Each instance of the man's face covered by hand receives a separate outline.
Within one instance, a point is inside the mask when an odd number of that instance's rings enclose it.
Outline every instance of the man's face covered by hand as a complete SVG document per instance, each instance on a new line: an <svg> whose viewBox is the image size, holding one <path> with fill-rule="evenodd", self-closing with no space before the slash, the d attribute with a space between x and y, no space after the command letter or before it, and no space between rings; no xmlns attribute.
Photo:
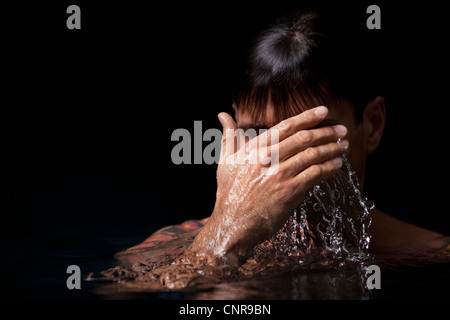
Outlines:
<svg viewBox="0 0 450 320"><path fill-rule="evenodd" d="M365 139L363 123L357 121L356 118L353 105L349 102L348 102L339 105L328 107L329 111L328 115L324 121L318 127L342 125L348 129L347 139L350 143L350 147L348 153L348 160L352 168L356 172L361 189L363 189L367 149L365 145ZM249 129L253 128L258 129L263 128L267 129L272 127L276 124L274 120L274 113L276 112L273 107L269 104L264 118L255 119L248 113L244 113L235 107L235 116L237 124L239 128Z"/></svg>

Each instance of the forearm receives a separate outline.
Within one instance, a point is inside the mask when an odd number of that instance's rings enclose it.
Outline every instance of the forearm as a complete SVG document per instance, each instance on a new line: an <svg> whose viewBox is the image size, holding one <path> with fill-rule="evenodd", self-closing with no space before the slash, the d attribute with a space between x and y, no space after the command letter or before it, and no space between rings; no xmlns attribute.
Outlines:
<svg viewBox="0 0 450 320"><path fill-rule="evenodd" d="M176 240L182 235L187 233L201 229L206 222L208 218L201 220L188 220L182 223L177 225L173 225L162 228L152 234L146 239L141 243L130 248L126 251L131 251L152 248L171 241Z"/></svg>

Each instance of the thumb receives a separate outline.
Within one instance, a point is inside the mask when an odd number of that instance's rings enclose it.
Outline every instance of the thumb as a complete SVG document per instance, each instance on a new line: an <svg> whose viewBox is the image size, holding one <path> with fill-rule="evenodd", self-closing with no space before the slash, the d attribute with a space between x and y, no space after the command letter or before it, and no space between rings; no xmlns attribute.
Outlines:
<svg viewBox="0 0 450 320"><path fill-rule="evenodd" d="M218 118L223 128L222 145L220 159L220 163L224 163L223 160L228 156L236 152L237 150L237 142L234 138L235 136L235 132L238 128L237 124L231 116L227 113L223 112L218 115Z"/></svg>
<svg viewBox="0 0 450 320"><path fill-rule="evenodd" d="M230 129L234 130L238 129L236 122L234 120L228 113L223 112L218 115L218 117L220 122L223 128L224 134L225 132L225 130Z"/></svg>

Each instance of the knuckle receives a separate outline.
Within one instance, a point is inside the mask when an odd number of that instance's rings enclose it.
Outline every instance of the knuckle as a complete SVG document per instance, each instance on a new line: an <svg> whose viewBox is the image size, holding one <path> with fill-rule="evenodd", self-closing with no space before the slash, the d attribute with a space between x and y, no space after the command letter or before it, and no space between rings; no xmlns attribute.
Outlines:
<svg viewBox="0 0 450 320"><path fill-rule="evenodd" d="M327 145L323 146L323 152L325 157L327 158L331 157L336 156L342 151L337 143L328 143Z"/></svg>
<svg viewBox="0 0 450 320"><path fill-rule="evenodd" d="M296 133L297 139L302 143L306 144L311 142L313 138L313 136L311 132L306 130L303 130Z"/></svg>
<svg viewBox="0 0 450 320"><path fill-rule="evenodd" d="M306 156L310 159L314 159L319 157L320 155L320 154L317 148L309 147L311 148L307 148L304 152Z"/></svg>
<svg viewBox="0 0 450 320"><path fill-rule="evenodd" d="M302 120L305 122L310 122L314 120L315 118L316 117L313 109L309 109L301 114Z"/></svg>
<svg viewBox="0 0 450 320"><path fill-rule="evenodd" d="M292 182L287 182L281 187L280 191L282 199L283 198L287 198L292 197L292 193L298 188L298 185L296 183Z"/></svg>
<svg viewBox="0 0 450 320"><path fill-rule="evenodd" d="M319 165L314 165L310 167L310 173L312 177L312 178L316 178L322 175L323 173L323 168Z"/></svg>
<svg viewBox="0 0 450 320"><path fill-rule="evenodd" d="M334 137L336 134L335 130L333 128L329 127L325 127L324 129L323 127L324 135L327 137Z"/></svg>
<svg viewBox="0 0 450 320"><path fill-rule="evenodd" d="M299 154L297 154L294 159L295 161L295 165L297 168L301 168L305 166L305 160L303 156Z"/></svg>
<svg viewBox="0 0 450 320"><path fill-rule="evenodd" d="M289 178L291 177L292 173L289 167L287 166L279 166L277 173L273 176L276 176L273 178L277 179L277 182L280 182L280 185L288 184L290 179Z"/></svg>
<svg viewBox="0 0 450 320"><path fill-rule="evenodd" d="M293 126L292 120L290 119L286 119L282 121L281 121L278 126L279 129L282 130L289 132L292 130Z"/></svg>

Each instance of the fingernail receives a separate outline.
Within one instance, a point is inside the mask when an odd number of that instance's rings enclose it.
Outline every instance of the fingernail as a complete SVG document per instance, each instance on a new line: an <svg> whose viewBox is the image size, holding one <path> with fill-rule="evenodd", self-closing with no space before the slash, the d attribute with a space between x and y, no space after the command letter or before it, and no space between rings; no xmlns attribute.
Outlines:
<svg viewBox="0 0 450 320"><path fill-rule="evenodd" d="M219 121L223 128L225 128L226 124L226 120L222 114L221 112L219 115L218 113L218 117L217 115Z"/></svg>
<svg viewBox="0 0 450 320"><path fill-rule="evenodd" d="M341 157L339 157L332 160L332 161L335 165L339 166L342 165L343 161Z"/></svg>
<svg viewBox="0 0 450 320"><path fill-rule="evenodd" d="M323 116L327 114L328 113L328 109L325 107L318 107L320 108L316 108L316 110L314 112L315 115L318 116Z"/></svg>
<svg viewBox="0 0 450 320"><path fill-rule="evenodd" d="M349 147L349 141L347 140L341 140L343 141L338 141L338 145L344 150L347 150Z"/></svg>
<svg viewBox="0 0 450 320"><path fill-rule="evenodd" d="M346 127L342 125L336 125L338 126L334 126L333 128L338 135L338 136L342 137L346 135L348 131Z"/></svg>

